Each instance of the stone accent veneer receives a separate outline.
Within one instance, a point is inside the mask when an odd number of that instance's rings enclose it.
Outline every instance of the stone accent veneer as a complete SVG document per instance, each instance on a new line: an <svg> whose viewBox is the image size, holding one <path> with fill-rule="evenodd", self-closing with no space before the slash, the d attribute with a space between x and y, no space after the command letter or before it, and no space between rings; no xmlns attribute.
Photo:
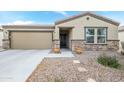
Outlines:
<svg viewBox="0 0 124 93"><path fill-rule="evenodd" d="M103 50L107 50L107 44L86 44L85 46L85 50L92 51L92 50L96 51Z"/></svg>
<svg viewBox="0 0 124 93"><path fill-rule="evenodd" d="M2 45L3 49L9 49L10 47L10 40L8 39L4 39L2 40L3 46Z"/></svg>
<svg viewBox="0 0 124 93"><path fill-rule="evenodd" d="M71 45L72 43L72 51L74 51L76 47L79 47L85 50L90 51L94 50L95 51L101 51L104 50L102 51L107 50L118 50L119 48L119 40L109 40L108 39L107 44L86 44L84 40L72 40Z"/></svg>
<svg viewBox="0 0 124 93"><path fill-rule="evenodd" d="M108 50L118 50L119 48L119 40L108 40L107 42L107 46Z"/></svg>
<svg viewBox="0 0 124 93"><path fill-rule="evenodd" d="M85 44L86 43L82 40L71 40L71 47L72 51L74 51L76 47L84 48Z"/></svg>

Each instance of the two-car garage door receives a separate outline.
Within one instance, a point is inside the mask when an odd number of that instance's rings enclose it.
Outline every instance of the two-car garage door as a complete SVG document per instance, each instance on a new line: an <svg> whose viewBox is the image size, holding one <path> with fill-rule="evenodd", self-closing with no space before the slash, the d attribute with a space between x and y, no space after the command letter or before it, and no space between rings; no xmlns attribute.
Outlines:
<svg viewBox="0 0 124 93"><path fill-rule="evenodd" d="M34 32L36 31L30 32L32 31L29 32L25 31L27 32L22 31L24 32L12 32L10 33L11 43L11 48L14 49L50 49L52 46L52 32Z"/></svg>

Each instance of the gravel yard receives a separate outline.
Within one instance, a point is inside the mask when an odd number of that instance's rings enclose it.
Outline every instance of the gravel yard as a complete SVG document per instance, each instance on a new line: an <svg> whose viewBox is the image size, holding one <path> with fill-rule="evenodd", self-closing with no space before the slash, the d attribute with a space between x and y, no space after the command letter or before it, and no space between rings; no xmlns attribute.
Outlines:
<svg viewBox="0 0 124 93"><path fill-rule="evenodd" d="M75 57L69 58L45 58L35 70L32 74L27 80L27 82L119 82L124 81L124 68L123 70L124 64L124 56L122 56L119 54L115 52L107 51L105 51L105 54L110 55L116 55L119 62L122 66L120 70L115 69L113 68L105 67L101 65L96 62L96 57L104 52L100 51L85 51L83 54L79 55L75 54Z"/></svg>

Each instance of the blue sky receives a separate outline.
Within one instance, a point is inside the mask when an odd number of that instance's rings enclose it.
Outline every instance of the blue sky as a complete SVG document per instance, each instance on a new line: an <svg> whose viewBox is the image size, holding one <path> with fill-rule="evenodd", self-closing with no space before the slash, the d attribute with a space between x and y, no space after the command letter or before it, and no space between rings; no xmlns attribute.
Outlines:
<svg viewBox="0 0 124 93"><path fill-rule="evenodd" d="M81 11L1 11L0 14L0 24L53 24L55 21L60 20L67 17L77 14L81 13L79 12ZM94 13L110 18L121 23L120 25L124 25L124 12L122 11L98 11Z"/></svg>

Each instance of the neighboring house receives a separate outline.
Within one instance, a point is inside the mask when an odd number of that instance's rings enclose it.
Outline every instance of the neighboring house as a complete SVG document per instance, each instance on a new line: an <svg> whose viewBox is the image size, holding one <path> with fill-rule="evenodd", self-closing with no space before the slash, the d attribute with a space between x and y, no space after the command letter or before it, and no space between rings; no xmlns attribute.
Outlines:
<svg viewBox="0 0 124 93"><path fill-rule="evenodd" d="M100 16L90 12L85 12L85 13L73 16L59 21L55 22L55 25L12 25L4 25L2 26L4 31L3 48L22 49L40 49L59 48L68 48L72 50L73 50L77 47L81 47L86 50L118 50L119 47L118 30L119 23L108 18Z"/></svg>
<svg viewBox="0 0 124 93"><path fill-rule="evenodd" d="M124 42L124 26L120 26L118 30L119 31L118 35L119 33L119 39L120 41L119 48L120 52L122 49L121 42Z"/></svg>
<svg viewBox="0 0 124 93"><path fill-rule="evenodd" d="M2 46L3 34L2 28L0 28L0 48L1 50Z"/></svg>

